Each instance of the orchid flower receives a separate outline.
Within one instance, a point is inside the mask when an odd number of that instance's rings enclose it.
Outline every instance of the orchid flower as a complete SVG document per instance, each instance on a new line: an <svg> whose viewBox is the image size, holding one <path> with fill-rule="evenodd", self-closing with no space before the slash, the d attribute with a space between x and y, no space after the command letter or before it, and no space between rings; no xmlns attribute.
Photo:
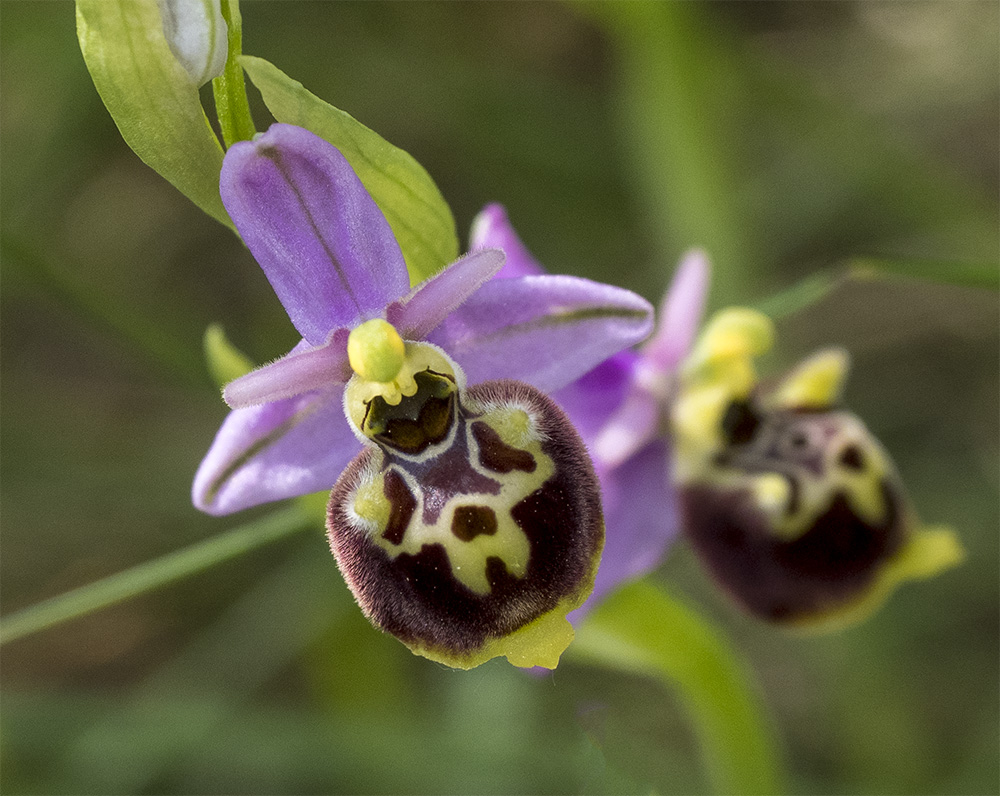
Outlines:
<svg viewBox="0 0 1000 796"><path fill-rule="evenodd" d="M677 506L671 480L671 444L669 436L669 412L678 368L692 344L702 313L708 285L709 267L705 254L696 250L685 255L662 302L656 332L641 349L622 350L553 395L573 421L587 445L601 484L607 530L604 554L589 605L628 580L642 576L657 567L678 532ZM507 259L498 279L545 273L519 238L501 205L491 204L479 214L473 224L469 250L503 249Z"/></svg>
<svg viewBox="0 0 1000 796"><path fill-rule="evenodd" d="M747 611L764 620L810 630L833 630L860 620L874 611L901 582L930 577L959 563L964 556L961 544L951 528L924 526L919 520L888 454L857 416L840 406L840 395L848 367L848 354L840 348L823 349L808 357L776 383L760 385L752 361L771 347L774 334L770 319L744 307L720 311L707 325L680 374L680 388L673 407L677 483L685 532L703 563L726 591Z"/></svg>
<svg viewBox="0 0 1000 796"><path fill-rule="evenodd" d="M224 205L303 338L287 355L227 384L223 396L232 409L195 476L192 499L201 510L222 515L257 504L327 489L335 484L327 516L331 546L351 588L368 617L420 654L465 669L502 654L518 666L554 666L573 635L565 616L589 595L604 538L598 487L583 445L560 409L540 392L558 389L650 332L652 307L632 292L568 276L529 276L507 280L490 280L504 266L504 253L493 248L469 254L411 290L403 257L388 223L338 149L304 129L278 123L254 140L232 145L223 164L220 189Z"/></svg>

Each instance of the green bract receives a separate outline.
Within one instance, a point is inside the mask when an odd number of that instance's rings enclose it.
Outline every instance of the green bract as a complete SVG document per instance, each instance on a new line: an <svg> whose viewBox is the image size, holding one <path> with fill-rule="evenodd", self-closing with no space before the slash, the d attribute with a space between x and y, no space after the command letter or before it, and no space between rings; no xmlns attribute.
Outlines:
<svg viewBox="0 0 1000 796"><path fill-rule="evenodd" d="M203 338L203 348L208 369L213 381L220 389L230 382L250 372L256 365L241 351L234 346L227 338L222 326L216 322L206 328Z"/></svg>
<svg viewBox="0 0 1000 796"><path fill-rule="evenodd" d="M244 56L239 60L255 86L259 89L268 108L278 121L305 128L336 146L346 158L388 221L404 256L412 284L417 284L438 271L457 257L459 249L454 220L450 210L433 181L420 164L406 152L394 146L346 113L321 100L267 61L256 57Z"/></svg>
<svg viewBox="0 0 1000 796"><path fill-rule="evenodd" d="M164 177L209 215L230 227L231 223L219 197L218 180L224 153L201 106L197 86L167 45L157 0L77 0L77 31L83 55L97 90L125 140L144 162Z"/></svg>

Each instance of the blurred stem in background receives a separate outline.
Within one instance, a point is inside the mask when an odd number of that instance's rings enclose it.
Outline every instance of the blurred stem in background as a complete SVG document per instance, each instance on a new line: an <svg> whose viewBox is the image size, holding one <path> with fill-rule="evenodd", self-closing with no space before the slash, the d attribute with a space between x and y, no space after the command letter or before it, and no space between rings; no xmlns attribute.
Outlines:
<svg viewBox="0 0 1000 796"><path fill-rule="evenodd" d="M159 588L232 559L312 525L311 518L296 504L171 554L161 557L42 602L3 618L0 624L0 643L6 643L86 615Z"/></svg>
<svg viewBox="0 0 1000 796"><path fill-rule="evenodd" d="M772 728L757 690L739 656L703 618L648 581L639 581L619 589L582 622L569 655L614 669L630 671L648 676L679 693L701 747L702 760L714 794L774 794L782 791Z"/></svg>
<svg viewBox="0 0 1000 796"><path fill-rule="evenodd" d="M738 77L725 60L725 49L710 41L702 23L703 10L697 3L643 2L588 3L575 6L598 20L610 36L618 58L620 129L632 159L632 176L645 205L645 215L659 250L658 261L675 262L682 248L704 247L713 260L712 298L717 305L745 302L760 274L750 276L748 266L759 262L745 219L741 224L739 209L733 204L735 173L730 161L733 123L728 117L737 106Z"/></svg>
<svg viewBox="0 0 1000 796"><path fill-rule="evenodd" d="M25 243L15 236L0 231L0 258L3 262L5 279L24 283L56 300L88 326L106 333L130 352L139 353L161 376L166 374L192 386L204 386L206 382L204 367L196 349L134 311L132 307L108 300L108 294L72 277L78 271L72 268L61 271L53 267L44 255L42 247Z"/></svg>
<svg viewBox="0 0 1000 796"><path fill-rule="evenodd" d="M717 20L712 4L641 1L634 2L574 3L573 7L599 24L612 43L617 69L619 134L630 157L632 182L643 205L647 228L656 247L653 262L674 262L681 250L694 245L705 248L713 259L712 307L744 303L766 292L779 265L800 271L806 262L820 256L820 264L870 253L887 262L901 261L907 274L958 284L995 286L996 205L950 168L877 119L816 89L786 60L748 39L739 39ZM839 250L827 243L816 253L810 241L830 235L830 224L846 225L867 242ZM968 267L952 259L980 261L970 282ZM932 228L941 238L929 246L926 229ZM936 261L909 267L917 257Z"/></svg>
<svg viewBox="0 0 1000 796"><path fill-rule="evenodd" d="M329 589L328 560L314 545L299 547L277 563L217 619L159 667L120 704L92 723L49 763L51 781L84 782L92 793L142 793L156 791L156 782L180 759L192 757L215 734L222 732L238 713L270 679L295 662L351 604ZM280 532L281 526L302 528L302 514L297 507L273 515L254 525ZM122 726L133 728L157 740L140 746L121 745ZM258 631L262 625L271 628L264 644Z"/></svg>

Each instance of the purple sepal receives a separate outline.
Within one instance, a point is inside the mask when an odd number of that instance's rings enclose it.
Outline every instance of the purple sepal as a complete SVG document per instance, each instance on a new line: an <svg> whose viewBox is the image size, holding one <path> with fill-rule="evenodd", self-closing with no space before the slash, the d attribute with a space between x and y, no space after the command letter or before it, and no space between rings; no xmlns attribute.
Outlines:
<svg viewBox="0 0 1000 796"><path fill-rule="evenodd" d="M645 390L633 387L627 394L625 399L593 439L591 449L598 466L611 469L618 466L635 454L659 433L662 410L660 403L656 396ZM646 363L640 361L639 367Z"/></svg>
<svg viewBox="0 0 1000 796"><path fill-rule="evenodd" d="M663 439L655 439L613 471L600 473L606 528L605 546L593 593L584 605L569 615L571 621L576 622L607 593L628 581L646 574L659 564L678 533L678 521L675 495L669 479L669 446Z"/></svg>
<svg viewBox="0 0 1000 796"><path fill-rule="evenodd" d="M656 370L673 370L690 351L703 313L709 284L710 268L707 256L703 251L695 249L687 252L683 257L661 303L657 330L643 349L643 355Z"/></svg>
<svg viewBox="0 0 1000 796"><path fill-rule="evenodd" d="M387 304L409 291L409 281L404 259L387 221L339 150L304 129L277 123L255 140L234 144L226 154L221 172L220 190L223 202L244 241L268 278L296 328L309 343L320 346L333 328L355 326L359 320L382 315Z"/></svg>
<svg viewBox="0 0 1000 796"><path fill-rule="evenodd" d="M546 273L524 245L510 224L504 207L495 202L486 206L474 219L471 232L469 250L475 251L487 248L499 248L506 254L506 263L496 277L502 279L533 275L540 275Z"/></svg>
<svg viewBox="0 0 1000 796"><path fill-rule="evenodd" d="M593 439L626 398L634 369L638 360L638 354L632 349L626 349L605 360L596 367L565 387L551 395L570 417L589 448Z"/></svg>

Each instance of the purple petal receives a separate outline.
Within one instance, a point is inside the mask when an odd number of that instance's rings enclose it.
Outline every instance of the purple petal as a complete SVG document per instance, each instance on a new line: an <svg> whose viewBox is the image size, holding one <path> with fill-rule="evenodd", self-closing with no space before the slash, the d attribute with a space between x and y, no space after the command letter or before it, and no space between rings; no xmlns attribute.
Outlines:
<svg viewBox="0 0 1000 796"><path fill-rule="evenodd" d="M660 318L657 330L643 351L646 358L659 370L672 370L688 353L692 345L703 313L710 275L710 267L706 254L700 250L692 250L684 255L660 307Z"/></svg>
<svg viewBox="0 0 1000 796"><path fill-rule="evenodd" d="M244 241L262 268L297 329L310 344L321 345L334 328L355 326L358 320L382 314L386 305L409 291L408 275L403 257L387 222L340 151L305 129L277 123L255 140L237 143L230 148L223 162L220 187L223 202Z"/></svg>
<svg viewBox="0 0 1000 796"><path fill-rule="evenodd" d="M335 387L256 407L233 410L224 422L196 475L192 491L194 506L211 514L224 515L259 504L331 488L340 473L361 447L345 419L342 404L343 387Z"/></svg>
<svg viewBox="0 0 1000 796"><path fill-rule="evenodd" d="M597 470L617 468L634 455L657 435L661 408L659 402L652 394L638 386L633 386L625 400L600 431L595 435L591 449Z"/></svg>
<svg viewBox="0 0 1000 796"><path fill-rule="evenodd" d="M496 278L510 278L523 276L544 274L545 270L537 262L522 242L510 224L505 209L499 204L493 203L485 207L474 220L470 237L470 252L488 248L500 248L508 259Z"/></svg>
<svg viewBox="0 0 1000 796"><path fill-rule="evenodd" d="M628 349L612 356L578 379L551 395L566 412L590 449L597 434L626 398L638 357L634 350Z"/></svg>
<svg viewBox="0 0 1000 796"><path fill-rule="evenodd" d="M246 408L284 399L347 382L352 374L347 355L347 342L350 332L346 329L339 329L331 335L330 340L322 346L312 347L305 341L301 341L290 353L227 384L224 390L224 399L231 408Z"/></svg>
<svg viewBox="0 0 1000 796"><path fill-rule="evenodd" d="M651 306L644 299L630 291L571 276L528 276L514 279L493 280L485 284L426 338L450 354L465 370L469 384L496 378L507 378L525 381L547 392L559 389L582 375L613 354L642 340L651 329Z"/></svg>
<svg viewBox="0 0 1000 796"><path fill-rule="evenodd" d="M669 447L665 441L658 439L649 444L618 468L601 477L606 529L605 547L596 578L594 591L584 606L569 615L575 623L605 595L625 582L644 575L659 565L678 532L678 521L675 496L669 481Z"/></svg>
<svg viewBox="0 0 1000 796"><path fill-rule="evenodd" d="M496 249L487 249L475 253L467 254L442 271L419 285L401 302L390 305L386 317L405 340L422 340L483 284L494 276L504 266L504 253Z"/></svg>

